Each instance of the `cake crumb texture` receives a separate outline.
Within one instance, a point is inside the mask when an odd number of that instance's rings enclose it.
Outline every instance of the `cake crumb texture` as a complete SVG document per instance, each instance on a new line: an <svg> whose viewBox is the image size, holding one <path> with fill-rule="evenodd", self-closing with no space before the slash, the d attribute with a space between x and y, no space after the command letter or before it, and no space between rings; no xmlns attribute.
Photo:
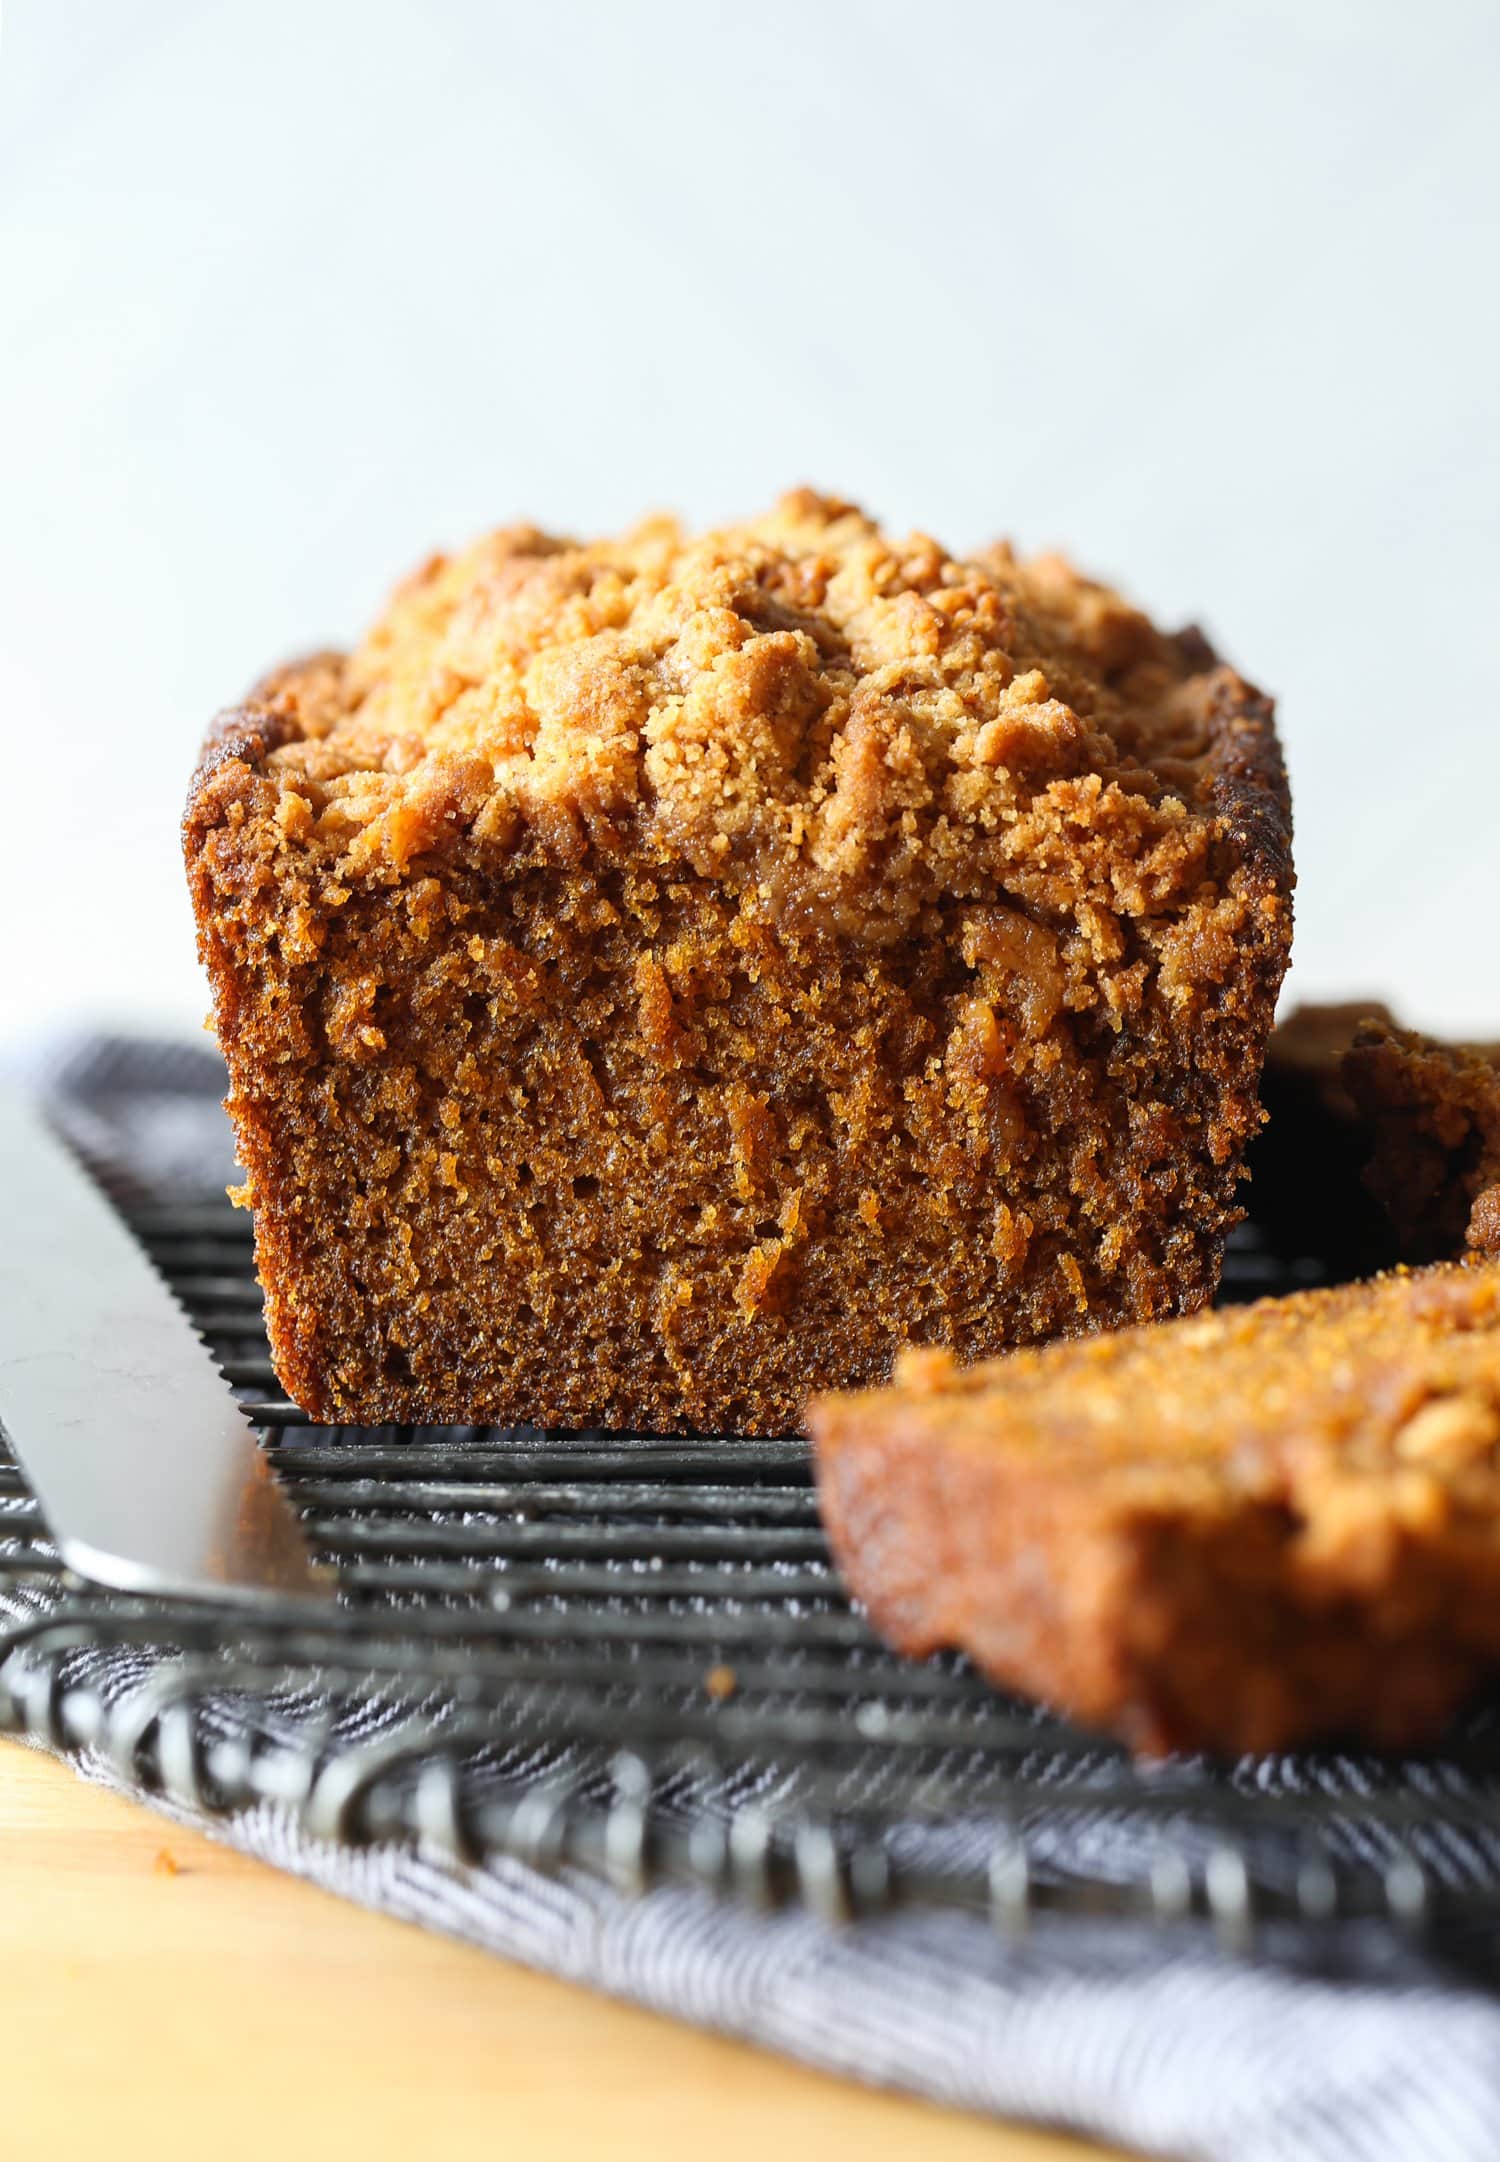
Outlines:
<svg viewBox="0 0 1500 2162"><path fill-rule="evenodd" d="M958 1645L995 1680L1121 1735L1137 1749L1268 1750L1329 1736L1393 1747L1432 1744L1500 1658L1500 1263L1474 1260L1276 1300L965 1367L941 1351L907 1354L888 1390L824 1397L811 1406L821 1507L842 1572L885 1639L913 1657Z"/></svg>
<svg viewBox="0 0 1500 2162"><path fill-rule="evenodd" d="M317 1416L773 1430L792 1427L810 1388L883 1378L902 1335L970 1353L1182 1311L1211 1296L1291 929L1289 804L1269 704L1191 633L1175 637L1056 558L952 557L923 535L895 541L851 506L802 491L759 519L694 538L665 518L586 546L515 527L422 566L357 649L283 669L214 726L190 792L184 842L282 1383Z"/></svg>

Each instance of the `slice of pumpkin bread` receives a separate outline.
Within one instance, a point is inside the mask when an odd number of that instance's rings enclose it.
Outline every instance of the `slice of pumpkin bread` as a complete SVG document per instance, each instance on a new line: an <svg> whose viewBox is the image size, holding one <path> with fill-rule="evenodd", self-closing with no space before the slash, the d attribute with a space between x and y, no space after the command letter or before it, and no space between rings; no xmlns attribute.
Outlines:
<svg viewBox="0 0 1500 2162"><path fill-rule="evenodd" d="M1137 1749L1267 1750L1326 1735L1401 1746L1435 1742L1463 1700L1500 1664L1500 1262L1410 1272L959 1368L946 1353L909 1352L888 1390L823 1397L810 1407L821 1506L838 1563L882 1636L905 1654L961 1646L994 1680L1120 1734Z"/></svg>

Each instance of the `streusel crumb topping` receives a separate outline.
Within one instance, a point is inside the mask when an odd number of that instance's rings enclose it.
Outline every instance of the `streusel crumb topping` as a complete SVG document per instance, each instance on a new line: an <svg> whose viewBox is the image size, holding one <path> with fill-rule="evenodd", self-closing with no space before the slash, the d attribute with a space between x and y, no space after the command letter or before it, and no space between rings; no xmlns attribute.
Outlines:
<svg viewBox="0 0 1500 2162"><path fill-rule="evenodd" d="M1214 701L1244 689L1192 634L1177 640L1054 555L1023 563L1004 545L963 561L922 535L896 541L852 506L803 490L759 518L693 538L667 518L648 521L620 538L580 546L524 527L501 530L456 555L434 555L402 588L349 659L289 675L281 692L301 737L273 754L272 769L302 802L284 814L298 838L343 856L353 874L392 868L460 839L506 850L524 841L565 862L628 841L732 884L814 884L825 896L883 885L919 902L1024 872L1040 905L1079 900L1080 839L1096 836L1095 902L1126 914L1147 914L1191 893L1206 874L1213 830L1200 787Z"/></svg>

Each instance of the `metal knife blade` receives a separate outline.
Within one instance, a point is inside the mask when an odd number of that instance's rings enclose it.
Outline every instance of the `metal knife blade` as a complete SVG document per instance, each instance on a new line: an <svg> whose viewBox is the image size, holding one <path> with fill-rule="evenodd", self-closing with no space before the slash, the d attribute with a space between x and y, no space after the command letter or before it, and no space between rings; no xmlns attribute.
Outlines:
<svg viewBox="0 0 1500 2162"><path fill-rule="evenodd" d="M33 1108L17 1096L0 1092L0 1424L27 1476L64 1561L82 1576L115 1589L241 1602L333 1596L334 1575L313 1563L296 1516L238 1406L184 1313L118 1214Z"/></svg>

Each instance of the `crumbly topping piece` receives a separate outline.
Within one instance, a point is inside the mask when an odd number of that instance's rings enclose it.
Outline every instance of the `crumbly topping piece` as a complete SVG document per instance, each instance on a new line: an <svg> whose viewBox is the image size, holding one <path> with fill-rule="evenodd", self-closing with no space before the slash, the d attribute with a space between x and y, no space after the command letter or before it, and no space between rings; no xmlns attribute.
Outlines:
<svg viewBox="0 0 1500 2162"><path fill-rule="evenodd" d="M415 856L453 847L511 848L523 840L562 860L640 844L732 884L814 883L823 895L894 888L912 908L1013 872L1039 906L1088 904L1138 916L1171 906L1203 884L1217 834L1204 773L1217 708L1250 694L1192 635L1169 639L1116 595L1049 556L1024 564L1003 546L961 561L922 535L897 542L851 506L802 491L762 517L695 538L661 518L612 541L579 545L515 527L420 568L347 663L274 687L288 738L269 760L281 786L307 807L287 814L304 846L341 858L352 874L401 872Z"/></svg>

